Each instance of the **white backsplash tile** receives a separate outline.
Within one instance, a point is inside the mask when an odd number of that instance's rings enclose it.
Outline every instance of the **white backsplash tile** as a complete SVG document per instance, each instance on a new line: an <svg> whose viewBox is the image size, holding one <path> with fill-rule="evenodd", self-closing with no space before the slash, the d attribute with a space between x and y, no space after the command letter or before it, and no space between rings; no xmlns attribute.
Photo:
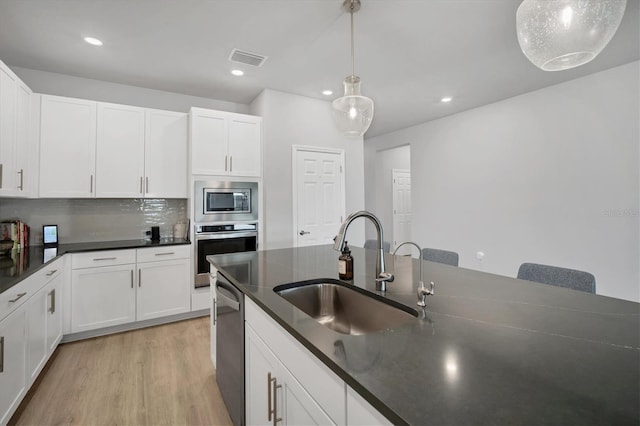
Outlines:
<svg viewBox="0 0 640 426"><path fill-rule="evenodd" d="M0 220L19 218L31 227L30 244L41 245L42 235L42 225L57 224L60 243L66 243L142 239L150 239L145 233L152 226L159 226L161 238L172 237L174 223L187 221L187 199L24 199L0 198Z"/></svg>

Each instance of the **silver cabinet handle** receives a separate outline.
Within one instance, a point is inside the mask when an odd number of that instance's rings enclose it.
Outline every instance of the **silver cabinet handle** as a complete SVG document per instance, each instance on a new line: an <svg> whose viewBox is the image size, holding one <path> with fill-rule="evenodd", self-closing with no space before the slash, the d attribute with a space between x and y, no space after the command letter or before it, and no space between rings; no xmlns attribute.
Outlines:
<svg viewBox="0 0 640 426"><path fill-rule="evenodd" d="M232 169L232 158L234 157L230 156L230 165L229 170L231 173Z"/></svg>
<svg viewBox="0 0 640 426"><path fill-rule="evenodd" d="M115 260L118 258L116 257L106 257L102 258L95 258L92 260L96 261L100 261Z"/></svg>
<svg viewBox="0 0 640 426"><path fill-rule="evenodd" d="M310 232L302 230L299 233L299 235L304 236L302 235L310 234Z"/></svg>
<svg viewBox="0 0 640 426"><path fill-rule="evenodd" d="M55 305L55 288L49 293L50 299L50 308L47 310L52 314L54 314L56 310Z"/></svg>
<svg viewBox="0 0 640 426"><path fill-rule="evenodd" d="M145 192L148 193L149 191L149 180L148 175L145 179L146 183L146 187Z"/></svg>
<svg viewBox="0 0 640 426"><path fill-rule="evenodd" d="M17 301L28 293L24 292L22 293L18 293L16 298L7 302L12 303L13 303Z"/></svg>
<svg viewBox="0 0 640 426"><path fill-rule="evenodd" d="M138 269L138 287L141 287L141 269Z"/></svg>
<svg viewBox="0 0 640 426"><path fill-rule="evenodd" d="M46 274L46 276L50 276L56 273L57 271L57 269L55 269Z"/></svg>
<svg viewBox="0 0 640 426"><path fill-rule="evenodd" d="M225 155L225 171L227 171L228 167L227 168L228 162L228 157L229 156Z"/></svg>
<svg viewBox="0 0 640 426"><path fill-rule="evenodd" d="M268 421L272 421L272 415L274 411L271 407L272 407L272 391L271 384L272 380L276 380L271 378L271 372L268 372L267 378L268 398L268 402L267 406L268 412Z"/></svg>
<svg viewBox="0 0 640 426"><path fill-rule="evenodd" d="M215 327L217 319L216 318L216 312L217 302L215 298L213 301L213 324Z"/></svg>
<svg viewBox="0 0 640 426"><path fill-rule="evenodd" d="M268 372L267 380L268 390L268 421L271 421L273 418L273 426L276 426L276 423L282 420L282 418L278 418L277 411L277 390L283 386L277 384L277 379L271 376L271 372ZM271 401L272 399L272 393L273 395L273 406ZM271 382L273 382L273 386L272 388Z"/></svg>
<svg viewBox="0 0 640 426"><path fill-rule="evenodd" d="M93 183L94 177L92 173L90 176L90 193L93 193Z"/></svg>
<svg viewBox="0 0 640 426"><path fill-rule="evenodd" d="M143 193L143 178L141 175L140 180L140 191L139 191L142 195Z"/></svg>
<svg viewBox="0 0 640 426"><path fill-rule="evenodd" d="M0 188L2 188L3 178L3 165L4 164L0 163Z"/></svg>
<svg viewBox="0 0 640 426"><path fill-rule="evenodd" d="M132 268L131 270L131 287L133 290L134 286L134 272Z"/></svg>
<svg viewBox="0 0 640 426"><path fill-rule="evenodd" d="M24 182L24 171L23 169L19 169L21 170L17 173L20 175L20 179L19 181L20 183L18 187L17 188L21 191L25 190L24 189L23 180Z"/></svg>
<svg viewBox="0 0 640 426"><path fill-rule="evenodd" d="M1 336L0 339L0 373L3 373L4 371L4 336Z"/></svg>
<svg viewBox="0 0 640 426"><path fill-rule="evenodd" d="M174 252L166 252L162 253L156 253L155 256L173 255L176 253Z"/></svg>

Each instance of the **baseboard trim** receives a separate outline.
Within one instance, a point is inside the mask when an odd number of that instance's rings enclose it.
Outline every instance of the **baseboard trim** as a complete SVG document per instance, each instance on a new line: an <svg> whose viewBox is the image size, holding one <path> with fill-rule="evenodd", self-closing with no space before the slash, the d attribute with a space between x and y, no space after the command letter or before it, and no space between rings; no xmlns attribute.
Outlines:
<svg viewBox="0 0 640 426"><path fill-rule="evenodd" d="M210 309L203 309L196 311L173 315L165 317L124 324L92 330L74 333L66 334L62 337L60 343L67 343L92 338L133 330L159 325L175 322L187 319L195 318L210 315Z"/></svg>

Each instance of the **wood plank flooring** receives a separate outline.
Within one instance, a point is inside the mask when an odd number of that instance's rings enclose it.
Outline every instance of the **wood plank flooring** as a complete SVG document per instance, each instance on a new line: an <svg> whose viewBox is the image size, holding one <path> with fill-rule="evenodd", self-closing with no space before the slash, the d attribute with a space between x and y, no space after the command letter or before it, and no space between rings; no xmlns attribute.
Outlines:
<svg viewBox="0 0 640 426"><path fill-rule="evenodd" d="M60 345L35 385L9 423L17 425L232 425L215 380L215 371L209 358L209 318L196 318L175 323Z"/></svg>

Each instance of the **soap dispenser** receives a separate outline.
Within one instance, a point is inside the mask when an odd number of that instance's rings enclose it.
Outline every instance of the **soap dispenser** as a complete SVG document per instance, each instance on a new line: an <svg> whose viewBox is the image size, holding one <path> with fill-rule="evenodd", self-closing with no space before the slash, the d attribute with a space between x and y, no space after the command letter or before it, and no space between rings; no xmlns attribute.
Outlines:
<svg viewBox="0 0 640 426"><path fill-rule="evenodd" d="M338 266L339 278L343 280L353 280L353 257L351 256L351 252L347 244L346 240L341 254L339 257Z"/></svg>

